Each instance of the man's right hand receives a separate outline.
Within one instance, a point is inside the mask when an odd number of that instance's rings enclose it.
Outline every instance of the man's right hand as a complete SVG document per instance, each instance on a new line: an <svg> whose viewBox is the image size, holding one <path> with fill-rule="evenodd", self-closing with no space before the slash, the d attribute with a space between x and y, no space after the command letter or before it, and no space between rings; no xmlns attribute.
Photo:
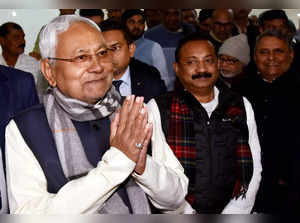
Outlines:
<svg viewBox="0 0 300 223"><path fill-rule="evenodd" d="M136 97L133 95L130 96L127 96L125 100L119 113L115 117L111 124L110 145L120 150L129 158L136 163L138 161L140 152L142 148L138 148L135 144L143 144L148 142L147 137L152 129L147 124L148 114L143 103L144 97Z"/></svg>

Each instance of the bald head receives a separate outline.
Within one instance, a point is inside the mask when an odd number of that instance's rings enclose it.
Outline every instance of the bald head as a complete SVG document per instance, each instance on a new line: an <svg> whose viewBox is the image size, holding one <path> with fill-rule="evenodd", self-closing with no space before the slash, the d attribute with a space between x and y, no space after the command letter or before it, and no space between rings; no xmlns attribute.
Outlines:
<svg viewBox="0 0 300 223"><path fill-rule="evenodd" d="M224 41L230 37L232 36L233 23L233 15L231 10L227 9L215 9L212 15L212 31L213 33L219 40Z"/></svg>

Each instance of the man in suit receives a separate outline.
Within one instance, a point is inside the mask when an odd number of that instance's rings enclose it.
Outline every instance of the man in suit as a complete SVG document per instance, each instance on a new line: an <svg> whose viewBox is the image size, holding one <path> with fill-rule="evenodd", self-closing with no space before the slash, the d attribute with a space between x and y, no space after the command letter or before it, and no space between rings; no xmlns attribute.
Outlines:
<svg viewBox="0 0 300 223"><path fill-rule="evenodd" d="M0 145L1 149L0 158L0 178L1 206L0 214L7 213L8 209L7 202L6 189L4 173L3 169L4 153L5 139L4 135L6 126L10 119L17 113L35 104L39 103L36 91L35 86L34 80L32 75L16 69L0 65Z"/></svg>
<svg viewBox="0 0 300 223"><path fill-rule="evenodd" d="M163 81L160 77L159 71L154 67L140 61L134 58L135 48L136 48L135 44L128 34L125 28L122 27L121 23L113 20L105 20L100 26L103 33L104 38L109 48L111 49L115 66L114 77L115 80L121 80L122 82L119 88L119 91L122 96L126 96L132 94L139 96L143 96L145 101L147 103L150 99L160 95L166 92L166 87Z"/></svg>

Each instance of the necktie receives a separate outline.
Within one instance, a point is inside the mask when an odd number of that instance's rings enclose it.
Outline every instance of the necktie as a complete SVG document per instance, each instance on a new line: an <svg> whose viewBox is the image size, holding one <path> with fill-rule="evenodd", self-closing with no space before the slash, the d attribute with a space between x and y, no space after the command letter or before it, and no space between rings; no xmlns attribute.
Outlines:
<svg viewBox="0 0 300 223"><path fill-rule="evenodd" d="M122 84L123 81L121 80L116 80L111 83L115 86L115 87L118 92L120 93L120 89L119 89L121 84Z"/></svg>

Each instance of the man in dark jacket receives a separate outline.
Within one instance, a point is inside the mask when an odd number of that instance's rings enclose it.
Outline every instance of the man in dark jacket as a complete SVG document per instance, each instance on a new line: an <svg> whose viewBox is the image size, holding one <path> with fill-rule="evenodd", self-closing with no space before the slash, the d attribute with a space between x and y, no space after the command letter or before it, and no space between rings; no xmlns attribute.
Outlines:
<svg viewBox="0 0 300 223"><path fill-rule="evenodd" d="M259 36L256 44L254 58L258 72L258 74L252 76L241 85L238 91L248 98L253 107L258 128L258 132L262 150L262 164L263 168L262 181L255 208L257 212L269 213L273 214L296 211L299 206L299 190L293 190L296 186L295 175L299 169L299 165L300 157L295 156L299 147L298 139L298 132L293 130L299 126L299 86L295 73L291 71L291 66L294 56L293 48L289 39L285 34L274 30L270 30ZM299 189L299 180L297 187ZM298 166L297 170L294 166Z"/></svg>
<svg viewBox="0 0 300 223"><path fill-rule="evenodd" d="M35 86L34 80L32 74L23 72L23 71L8 67L0 65L0 146L1 150L0 159L0 192L1 196L0 201L0 213L5 213L8 211L5 181L3 168L2 161L4 161L5 135L5 128L9 121L14 115L31 106L39 103Z"/></svg>
<svg viewBox="0 0 300 223"><path fill-rule="evenodd" d="M178 80L174 91L150 101L149 104L150 110L160 112L156 119L160 121L161 116L162 129L167 141L184 168L189 180L189 190L186 199L193 208L199 213L250 213L253 206L261 177L260 150L253 111L249 102L226 87L222 82L218 81L217 57L213 45L205 38L196 33L180 40L176 50L174 67Z"/></svg>

